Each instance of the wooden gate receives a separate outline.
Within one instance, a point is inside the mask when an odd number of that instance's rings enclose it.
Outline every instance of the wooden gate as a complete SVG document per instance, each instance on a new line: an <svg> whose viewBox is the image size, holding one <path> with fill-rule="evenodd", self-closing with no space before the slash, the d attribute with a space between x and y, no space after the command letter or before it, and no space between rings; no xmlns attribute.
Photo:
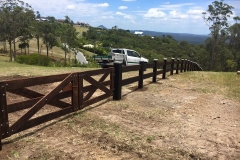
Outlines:
<svg viewBox="0 0 240 160"><path fill-rule="evenodd" d="M0 82L0 110L1 108L0 117L0 151L1 149L1 140L21 131L25 130L51 120L78 110L88 106L113 95L113 81L114 71L113 67L108 69L103 69L83 72L50 76L38 77L6 81ZM50 108L51 113L39 114L40 110L47 105L50 107L54 107L53 112ZM18 102L8 103L9 100L8 95L15 95L19 97L17 101ZM12 119L8 116L15 112L22 114L19 119ZM50 92L41 92L41 85L44 89L44 84L49 91ZM92 76L96 76L102 75L99 80L95 80ZM98 88L103 94L96 95ZM40 90L34 91L36 86L40 87ZM51 87L54 86L53 89L49 87L52 82Z"/></svg>
<svg viewBox="0 0 240 160"><path fill-rule="evenodd" d="M114 69L112 68L108 68L110 69L105 69L90 71L79 73L79 109L81 109L85 107L90 105L107 98L113 95L113 90L114 80L113 82L114 76ZM103 74L99 80L95 80L92 76L100 75ZM103 94L95 95L93 94L99 89L102 93ZM108 77L109 77L109 79L105 79Z"/></svg>

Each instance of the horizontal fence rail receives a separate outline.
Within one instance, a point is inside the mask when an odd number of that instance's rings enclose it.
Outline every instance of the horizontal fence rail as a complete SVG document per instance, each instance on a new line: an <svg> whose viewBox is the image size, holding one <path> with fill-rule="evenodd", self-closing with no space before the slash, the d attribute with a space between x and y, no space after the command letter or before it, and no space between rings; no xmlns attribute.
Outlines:
<svg viewBox="0 0 240 160"><path fill-rule="evenodd" d="M184 59L176 59L172 58L169 62L166 58L160 63L156 58L153 63L146 63L142 62L138 65L122 67L122 63L115 63L113 68L101 69L75 73L46 76L4 81L0 82L0 150L2 150L2 140L14 134L38 125L52 120L70 113L75 112L95 103L112 96L114 100L120 100L122 95L122 87L131 83L138 82L138 87L139 89L143 88L143 83L144 79L151 78L153 83L157 81L157 76L162 74L161 78L166 79L166 73L170 71L170 75L174 75L174 69L176 74L189 71L201 71L202 69L197 63ZM53 112L44 114L37 117L33 116L40 111L46 104L57 108ZM41 93L33 87L38 86L46 85L54 83L54 87L49 93ZM9 114L13 114L15 112L20 112L24 110L28 110L17 120L11 124L9 121ZM19 101L8 103L8 94L13 94L22 97L22 101ZM138 75L134 77L123 79L122 76L123 73L131 72L132 71L138 71ZM97 90L101 90L102 95L93 95ZM96 80L93 76L100 76L100 79ZM153 71L143 74L148 69ZM64 99L70 99L69 101L65 101Z"/></svg>

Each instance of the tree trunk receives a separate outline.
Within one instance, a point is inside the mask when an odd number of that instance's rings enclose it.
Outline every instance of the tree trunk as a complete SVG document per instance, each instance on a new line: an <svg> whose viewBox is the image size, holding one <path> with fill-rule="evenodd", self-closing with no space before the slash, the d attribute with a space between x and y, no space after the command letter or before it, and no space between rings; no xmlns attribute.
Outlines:
<svg viewBox="0 0 240 160"><path fill-rule="evenodd" d="M65 61L66 59L67 49L66 44L65 42Z"/></svg>
<svg viewBox="0 0 240 160"><path fill-rule="evenodd" d="M47 58L48 56L48 52L49 46L46 46L47 52Z"/></svg>
<svg viewBox="0 0 240 160"><path fill-rule="evenodd" d="M37 42L38 54L40 53L40 47L39 40L39 36L37 36L36 40L37 38Z"/></svg>
<svg viewBox="0 0 240 160"><path fill-rule="evenodd" d="M211 55L210 60L210 66L209 70L212 71L214 66L215 61L214 63L215 51L216 45L216 41L214 41L214 42Z"/></svg>
<svg viewBox="0 0 240 160"><path fill-rule="evenodd" d="M14 51L13 56L15 62L16 60L16 44L15 39L14 37L13 43L14 47Z"/></svg>
<svg viewBox="0 0 240 160"><path fill-rule="evenodd" d="M7 51L6 45L6 41L3 41L3 52L6 53Z"/></svg>
<svg viewBox="0 0 240 160"><path fill-rule="evenodd" d="M12 44L10 39L9 43L10 51L10 62L12 62L12 55L13 57L12 52Z"/></svg>

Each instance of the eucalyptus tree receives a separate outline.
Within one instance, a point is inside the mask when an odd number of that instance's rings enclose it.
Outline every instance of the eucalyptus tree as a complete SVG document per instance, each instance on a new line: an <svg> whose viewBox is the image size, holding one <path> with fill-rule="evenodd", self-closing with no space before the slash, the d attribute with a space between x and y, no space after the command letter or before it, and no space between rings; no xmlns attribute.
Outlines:
<svg viewBox="0 0 240 160"><path fill-rule="evenodd" d="M5 29L6 30L5 26L1 24L5 23L4 22L4 21L3 17L4 13L2 8L0 8L0 42L3 42L4 46L4 50L6 50L6 43L5 43L7 39L7 35L4 33L6 33Z"/></svg>
<svg viewBox="0 0 240 160"><path fill-rule="evenodd" d="M240 17L238 16L236 16L232 18L236 21L237 24L240 19Z"/></svg>
<svg viewBox="0 0 240 160"><path fill-rule="evenodd" d="M240 69L240 23L237 22L240 20L240 17L238 16L237 16L233 18L236 22L236 23L229 27L228 30L228 37L229 47L232 52L234 56L234 57L233 61L238 65L238 69Z"/></svg>
<svg viewBox="0 0 240 160"><path fill-rule="evenodd" d="M65 62L66 60L67 51L71 48L76 48L77 44L77 36L78 34L75 27L74 28L73 21L67 16L65 16L65 20L63 24L60 25L59 35L60 35L61 42L64 46L65 56Z"/></svg>
<svg viewBox="0 0 240 160"><path fill-rule="evenodd" d="M14 59L15 62L16 60L16 40L19 36L23 36L26 32L22 32L30 28L32 23L35 19L34 13L32 8L29 4L19 0L0 0L0 9L2 13L0 15L0 25L2 29L3 27L4 36L8 41L10 48L10 61L12 61L12 56ZM13 54L12 51L12 43L13 45Z"/></svg>
<svg viewBox="0 0 240 160"><path fill-rule="evenodd" d="M45 21L47 22L42 22L41 25L42 38L43 42L45 45L47 49L47 55L48 57L49 49L51 49L55 46L58 46L59 44L58 39L59 41L58 37L59 38L57 30L58 32L59 28L59 24L55 22Z"/></svg>
<svg viewBox="0 0 240 160"><path fill-rule="evenodd" d="M41 16L39 12L40 11L37 11L35 17L36 19L34 23L33 22L33 26L32 33L35 38L36 38L37 42L37 48L39 54L40 52L40 38L42 34L41 29L41 23L42 21Z"/></svg>
<svg viewBox="0 0 240 160"><path fill-rule="evenodd" d="M203 18L205 22L209 28L211 37L212 37L213 41L213 43L210 54L210 58L209 69L212 70L213 70L215 62L215 58L216 59L218 55L217 56L216 48L219 43L220 42L222 37L226 35L226 31L229 26L228 21L227 23L228 18L234 13L232 11L233 7L223 2L225 1L222 0L220 1L215 1L210 5L208 7L207 11L202 13L203 14Z"/></svg>

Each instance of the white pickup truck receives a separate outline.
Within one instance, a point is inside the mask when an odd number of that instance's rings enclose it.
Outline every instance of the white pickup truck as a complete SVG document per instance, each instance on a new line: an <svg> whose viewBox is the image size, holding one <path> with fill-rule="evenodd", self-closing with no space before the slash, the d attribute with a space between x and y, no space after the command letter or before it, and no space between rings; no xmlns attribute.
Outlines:
<svg viewBox="0 0 240 160"><path fill-rule="evenodd" d="M95 61L96 61L104 68L111 66L113 66L115 61L122 62L123 66L138 65L140 61L142 61L146 63L148 63L149 60L143 57L137 52L133 50L124 48L111 48L109 54L105 56L99 56L101 55L93 56L93 57Z"/></svg>

